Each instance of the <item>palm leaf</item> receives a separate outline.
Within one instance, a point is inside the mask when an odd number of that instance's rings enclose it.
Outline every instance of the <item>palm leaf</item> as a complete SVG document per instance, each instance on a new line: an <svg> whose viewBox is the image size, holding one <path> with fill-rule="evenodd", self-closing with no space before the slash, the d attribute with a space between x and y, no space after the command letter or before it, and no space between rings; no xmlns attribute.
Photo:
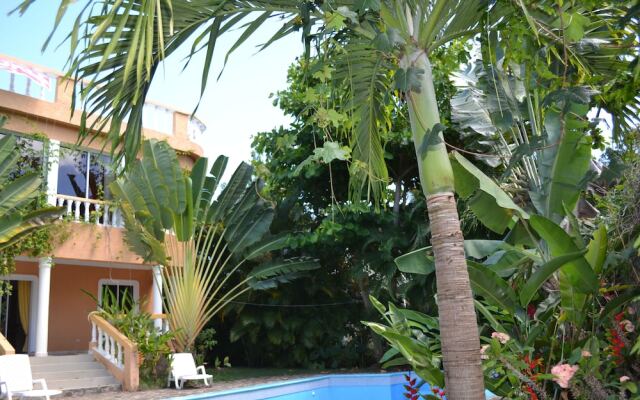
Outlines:
<svg viewBox="0 0 640 400"><path fill-rule="evenodd" d="M384 156L382 137L389 128L390 123L388 113L386 109L386 93L390 92L391 84L390 72L391 68L383 53L375 50L369 43L353 39L345 47L343 55L336 59L334 85L348 88L346 110L353 115L354 123L351 139L352 155L353 161L350 168L350 197L356 199L364 197L368 200L377 199L382 199L384 191L388 183L388 173Z"/></svg>

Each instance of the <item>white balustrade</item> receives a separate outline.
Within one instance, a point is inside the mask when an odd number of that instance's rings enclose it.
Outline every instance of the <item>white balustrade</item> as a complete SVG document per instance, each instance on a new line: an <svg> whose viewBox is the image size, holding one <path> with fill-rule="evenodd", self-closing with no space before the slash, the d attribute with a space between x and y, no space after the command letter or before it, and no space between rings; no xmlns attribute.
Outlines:
<svg viewBox="0 0 640 400"><path fill-rule="evenodd" d="M143 111L142 124L143 128L149 129L169 135L173 135L174 131L174 111L166 107L152 103L145 103L143 107Z"/></svg>
<svg viewBox="0 0 640 400"><path fill-rule="evenodd" d="M0 67L0 89L27 96L51 102L55 102L57 78L55 75L38 71L36 78L40 78L40 82L24 74L15 73ZM48 81L48 86L44 83Z"/></svg>
<svg viewBox="0 0 640 400"><path fill-rule="evenodd" d="M188 136L191 141L197 142L206 130L206 126L199 119L195 117L190 117L188 125Z"/></svg>
<svg viewBox="0 0 640 400"><path fill-rule="evenodd" d="M124 371L124 353L122 344L117 339L110 335L104 330L97 326L96 322L92 320L92 343L95 343L93 350L97 352L110 362L120 369Z"/></svg>
<svg viewBox="0 0 640 400"><path fill-rule="evenodd" d="M119 209L113 204L103 201L57 194L55 197L55 205L66 209L66 215L71 217L73 221L77 222L94 223L101 226L120 227L124 226L122 216Z"/></svg>

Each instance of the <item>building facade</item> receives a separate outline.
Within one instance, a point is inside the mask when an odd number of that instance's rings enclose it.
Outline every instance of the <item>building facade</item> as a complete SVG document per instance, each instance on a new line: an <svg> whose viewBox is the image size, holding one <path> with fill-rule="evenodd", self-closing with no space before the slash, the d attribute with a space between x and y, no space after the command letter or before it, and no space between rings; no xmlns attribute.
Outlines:
<svg viewBox="0 0 640 400"><path fill-rule="evenodd" d="M7 117L0 135L18 135L18 150L22 154L21 165L41 170L46 182L42 189L48 203L65 209L66 217L54 230L53 239L54 249L50 256L36 259L25 256L18 257L14 274L0 278L11 282L12 292L0 297L0 331L17 351L42 356L67 353L86 352L91 338L91 327L87 318L107 294L119 300L125 298L153 313L162 313L162 280L161 267L148 264L129 250L123 238L123 221L117 206L110 201L109 184L113 178L111 159L102 150L104 143L98 140L77 146L81 111L70 114L73 84L56 71L0 54L0 114ZM147 103L144 110L143 133L145 137L165 140L177 151L182 166L189 169L204 152L195 140L205 129L204 125L188 113L157 104Z"/></svg>

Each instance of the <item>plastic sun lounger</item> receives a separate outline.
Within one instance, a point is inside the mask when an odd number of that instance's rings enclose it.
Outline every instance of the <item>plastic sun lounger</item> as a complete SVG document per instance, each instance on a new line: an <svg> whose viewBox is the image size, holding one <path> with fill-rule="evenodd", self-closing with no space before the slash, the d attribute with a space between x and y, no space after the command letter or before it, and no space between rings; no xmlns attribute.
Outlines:
<svg viewBox="0 0 640 400"><path fill-rule="evenodd" d="M12 400L13 397L28 398L44 398L49 400L51 396L60 395L62 391L48 389L45 379L33 379L28 355L24 354L17 355L6 355L0 356L0 391L3 397L6 396L8 400ZM40 384L41 389L34 389L34 384Z"/></svg>
<svg viewBox="0 0 640 400"><path fill-rule="evenodd" d="M212 379L212 375L207 374L203 365L196 367L192 353L174 353L171 357L171 367L167 385L169 388L173 380L177 389L181 389L186 381L191 380L203 380L206 386L210 386L209 379Z"/></svg>

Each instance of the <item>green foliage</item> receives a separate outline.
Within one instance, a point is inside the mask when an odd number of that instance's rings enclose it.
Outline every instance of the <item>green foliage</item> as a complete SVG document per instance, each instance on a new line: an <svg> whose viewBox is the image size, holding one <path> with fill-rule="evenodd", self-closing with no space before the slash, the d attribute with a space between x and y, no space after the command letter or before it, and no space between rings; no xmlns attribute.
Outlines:
<svg viewBox="0 0 640 400"><path fill-rule="evenodd" d="M377 310L383 317L387 325L373 322L364 322L368 327L388 341L394 351L386 354L384 358L386 360L384 366L410 365L417 375L434 386L444 387L444 375L441 370L441 361L438 326L437 319L415 311L400 309L389 302L388 309L376 299L372 297L371 301Z"/></svg>
<svg viewBox="0 0 640 400"><path fill-rule="evenodd" d="M485 32L481 38L483 63L456 77L462 91L452 100L453 120L461 129L461 136L480 163L474 163L455 153L456 191L472 203L490 192L489 200L471 208L484 226L507 235L493 251L468 261L471 284L477 297L476 306L482 317L483 354L486 386L496 394L508 398L561 398L592 399L637 398L632 345L637 339L638 280L631 271L637 262L632 244L637 234L628 235L622 244L611 240L613 236L602 222L613 219L605 214L600 222L584 214L580 205L588 199L608 207L590 185L596 177L590 170L593 121L586 118L589 107L600 106L609 88L606 79L628 77L626 49L622 49L614 56L609 44L638 41L625 33L595 27L618 22L612 19L620 9L601 12L595 2L555 4L520 2L515 4L523 17L505 19L500 28L509 30L509 36ZM422 248L397 259L398 267L414 272L431 273L430 262ZM552 367L561 364L578 365L578 371L568 385L561 385ZM583 40L588 37L611 38L587 49ZM611 54L608 74L595 54ZM633 110L635 100L626 98L626 104ZM637 201L624 206L632 212ZM491 179L497 172L502 172L502 179ZM613 117L626 118L624 112ZM413 364L416 358L404 357ZM425 348L413 350L419 355ZM616 163L611 163L611 177Z"/></svg>
<svg viewBox="0 0 640 400"><path fill-rule="evenodd" d="M15 270L15 257L24 254L33 257L38 257L50 254L52 247L52 224L62 213L62 209L45 206L46 198L42 183L42 165L36 161L45 157L42 153L37 154L26 145L28 141L11 134L2 134L0 140L0 275L9 275ZM0 115L0 129L4 123L5 117ZM9 289L2 285L2 291Z"/></svg>
<svg viewBox="0 0 640 400"><path fill-rule="evenodd" d="M495 182L457 152L453 152L452 156L454 160L452 164L456 178L455 183L455 187L456 191L461 198L466 199L469 207L483 224L496 233L502 234L517 218L528 219L528 214L517 205Z"/></svg>
<svg viewBox="0 0 640 400"><path fill-rule="evenodd" d="M216 330L212 328L206 328L201 331L197 337L194 345L195 355L195 360L197 365L204 365L205 361L208 357L210 353L215 347L218 343L216 339Z"/></svg>
<svg viewBox="0 0 640 400"><path fill-rule="evenodd" d="M269 229L274 213L272 208L259 197L251 177L253 169L243 162L217 196L216 191L224 174L227 158L222 156L217 159L207 174L207 158L198 159L189 175L183 174L174 151L167 143L151 140L144 143L142 159L137 161L125 174L111 185L112 194L120 201L126 228L125 239L132 249L149 261L164 265L165 302L171 328L175 330L175 339L178 350L191 350L197 337L209 320L237 297L250 290L271 288L299 276L304 272L318 268L317 263L312 259L276 257L270 252L284 248L287 242L280 236L269 236ZM250 262L260 256L259 264ZM244 264L248 264L249 270L240 269ZM229 279L241 276L238 282Z"/></svg>
<svg viewBox="0 0 640 400"><path fill-rule="evenodd" d="M20 154L15 151L16 145L16 138L12 135L6 135L0 139L0 250L7 248L32 232L44 228L51 221L60 216L62 210L54 207L40 208L29 211L29 207L39 195L42 183L41 179L37 173L28 173L10 180L10 174L15 172Z"/></svg>
<svg viewBox="0 0 640 400"><path fill-rule="evenodd" d="M405 104L395 95L386 96L384 110L390 123L383 133L385 160L393 186L385 188L386 207L375 212L368 204L349 202L349 170L354 162L353 157L331 157L324 162L317 154L326 155L325 149L345 149L351 140L348 132L352 123L349 119L323 117L345 115L345 108L339 98L346 91L328 79L339 79L323 58L300 61L289 69L289 89L277 93L274 103L294 119L291 128L280 128L254 136L254 166L257 173L265 182L261 195L277 204L272 230L292 229L300 232L292 237L292 251L317 258L323 267L311 276L263 293L254 292L241 300L266 306L236 304L225 317L226 323L219 322L214 325L220 333L231 330L232 342L223 346L231 350L234 363L245 362L251 365L271 365L314 368L368 366L382 353L381 343L371 337L371 332L358 323L363 318L373 318L375 311L368 300L369 292L384 300L402 298L420 310L432 313L436 306L432 298L423 294L434 290L434 276L411 278L397 270L393 260L402 253L425 246L430 226L423 220L426 210L420 187ZM459 60L466 60L466 46L456 45L434 54L433 64L438 68L437 90L442 93L443 118L448 119L449 106L446 94L454 89L446 72L457 67ZM292 307L305 304L318 305L313 307ZM469 223L470 230L479 226Z"/></svg>

